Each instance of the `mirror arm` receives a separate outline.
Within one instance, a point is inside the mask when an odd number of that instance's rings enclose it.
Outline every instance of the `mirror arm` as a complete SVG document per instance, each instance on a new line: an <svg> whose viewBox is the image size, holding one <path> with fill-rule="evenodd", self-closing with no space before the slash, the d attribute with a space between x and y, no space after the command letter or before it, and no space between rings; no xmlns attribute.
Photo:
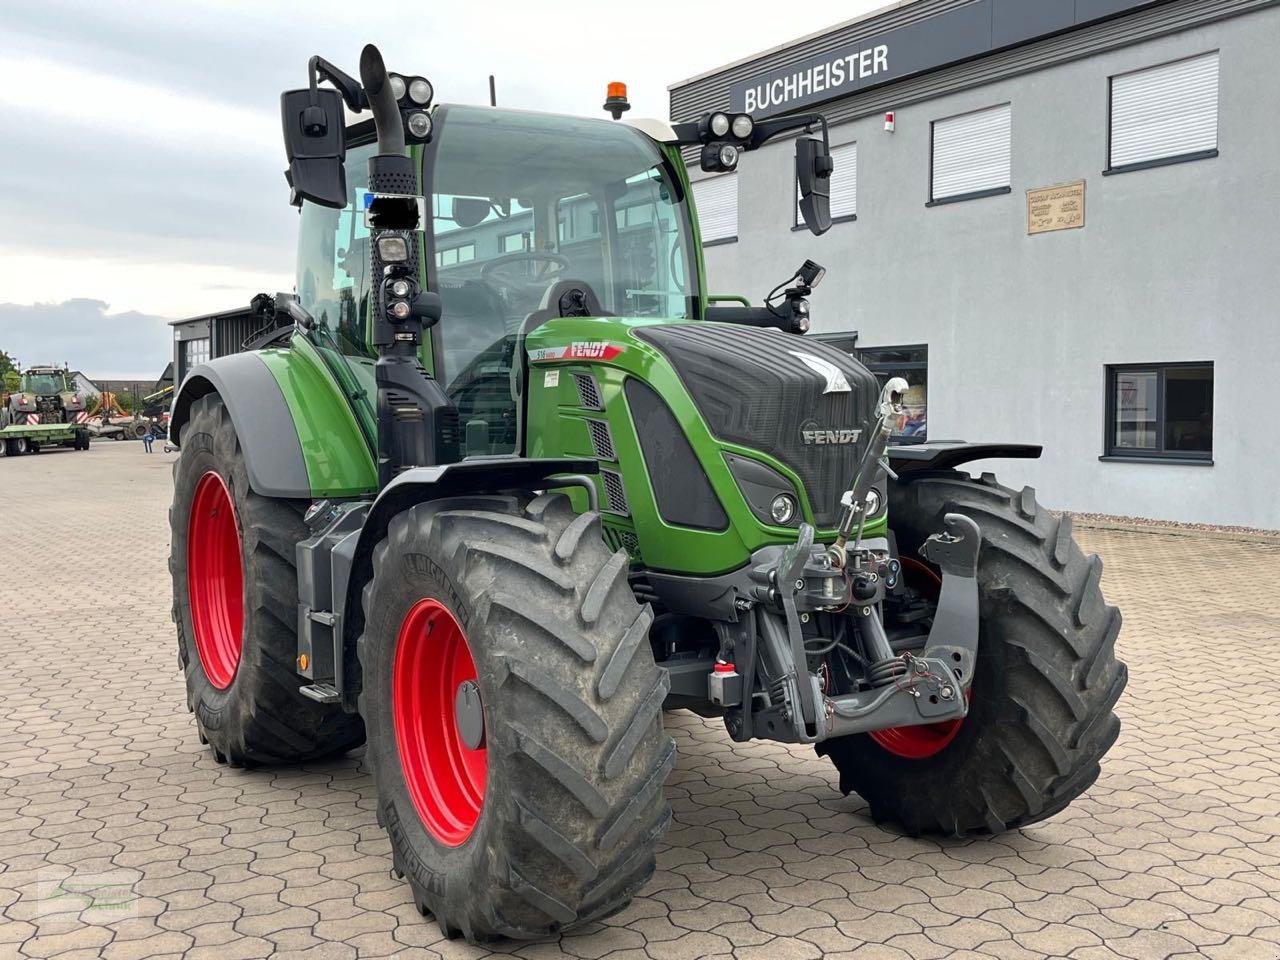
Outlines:
<svg viewBox="0 0 1280 960"><path fill-rule="evenodd" d="M795 115L769 120L758 121L750 139L746 145L746 149L755 149L771 139L784 133L795 131L807 134L813 132L814 127L820 127L824 146L829 150L828 122L823 114L814 113Z"/></svg>
<svg viewBox="0 0 1280 960"><path fill-rule="evenodd" d="M322 57L316 55L310 58L308 65L310 87L315 90L319 81L328 80L341 94L348 107L354 112L360 112L369 108L369 102L359 82Z"/></svg>

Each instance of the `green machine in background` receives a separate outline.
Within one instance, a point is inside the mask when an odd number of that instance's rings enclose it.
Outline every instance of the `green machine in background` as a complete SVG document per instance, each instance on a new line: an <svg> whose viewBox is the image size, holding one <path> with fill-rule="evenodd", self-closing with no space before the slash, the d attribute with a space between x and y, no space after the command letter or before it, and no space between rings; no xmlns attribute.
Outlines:
<svg viewBox="0 0 1280 960"><path fill-rule="evenodd" d="M170 437L177 445L171 562L179 651L198 731L221 763L287 763L367 744L381 823L420 909L468 940L541 937L620 910L653 871L655 846L670 816L661 787L676 758L661 716L676 707L723 719L730 737L813 744L836 765L842 791L864 795L874 816L915 831L996 832L1060 811L1093 782L1119 727L1112 711L1127 676L1113 652L1120 616L1099 594L1099 561L1076 548L1068 524L1021 493L955 469L974 459L1038 456L1034 445L943 443L891 447L906 383L878 381L850 355L809 337L808 296L825 271L808 260L758 307L708 291L685 157L719 173L771 139L794 136L801 214L815 235L829 227L826 121L816 113L766 120L715 112L688 123L620 122L435 103L428 79L387 72L375 47L364 49L358 81L316 56L307 87L281 96L289 180L300 215L296 294L281 297L247 350L193 368L175 393ZM605 107L618 119L628 104L613 84ZM344 110L374 118L346 127Z"/></svg>

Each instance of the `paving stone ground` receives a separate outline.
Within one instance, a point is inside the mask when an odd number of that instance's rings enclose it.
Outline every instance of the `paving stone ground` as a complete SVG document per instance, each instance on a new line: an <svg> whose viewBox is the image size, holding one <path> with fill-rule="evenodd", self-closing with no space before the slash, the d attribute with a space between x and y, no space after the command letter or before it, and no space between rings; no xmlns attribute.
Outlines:
<svg viewBox="0 0 1280 960"><path fill-rule="evenodd" d="M676 819L660 850L658 872L629 909L582 935L506 949L530 960L556 957L669 960L733 956L747 960L866 957L1280 958L1280 548L1280 544L1110 531L1080 531L1082 544L1105 558L1105 592L1126 614L1118 649L1133 677L1119 708L1125 726L1095 788L1053 820L994 839L940 841L904 838L873 825L860 798L838 796L831 768L806 748L731 745L718 724L681 713L668 716L681 756L667 788ZM144 455L138 443L105 443L86 453L53 452L0 462L0 957L214 958L484 957L492 950L444 940L435 923L421 919L389 869L388 843L374 821L374 796L359 754L307 767L246 771L217 766L197 741L176 661L166 569L170 455Z"/></svg>

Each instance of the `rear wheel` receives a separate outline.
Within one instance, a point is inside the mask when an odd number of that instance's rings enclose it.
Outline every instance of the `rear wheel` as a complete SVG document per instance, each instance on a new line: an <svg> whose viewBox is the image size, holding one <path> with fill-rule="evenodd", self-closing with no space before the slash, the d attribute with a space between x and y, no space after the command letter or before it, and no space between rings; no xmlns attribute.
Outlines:
<svg viewBox="0 0 1280 960"><path fill-rule="evenodd" d="M250 489L244 457L231 419L221 399L212 393L195 401L174 472L174 499L170 514L172 548L170 558L180 665L185 672L188 708L195 713L198 731L218 761L236 764L292 762L346 750L359 744L364 736L360 719L337 706L318 703L299 694L300 679L295 669L297 600L296 543L306 535L303 502L261 497Z"/></svg>
<svg viewBox="0 0 1280 960"><path fill-rule="evenodd" d="M1030 487L1018 492L999 486L989 474L978 481L958 472L890 485L890 516L907 580L927 595L931 568L910 566L925 538L941 529L943 514L955 511L975 519L983 535L978 567L980 621L978 655L968 715L960 721L833 739L817 746L838 767L842 792L857 792L867 800L874 819L900 822L910 832L993 833L1039 821L1063 809L1098 778L1100 760L1117 738L1120 722L1112 711L1127 681L1126 667L1114 657L1114 644L1122 621L1118 610L1104 602L1100 589L1101 560L1083 554L1072 538L1069 516L1056 517L1038 505Z"/></svg>
<svg viewBox="0 0 1280 960"><path fill-rule="evenodd" d="M368 757L378 796L378 819L389 833L396 871L407 877L419 910L434 915L446 934L478 941L495 937L542 938L623 908L654 870L654 847L670 815L661 787L674 762L674 744L663 731L659 711L670 681L655 665L647 636L653 615L636 603L628 584L626 554L607 551L595 513L577 516L563 495L544 495L527 502L501 496L426 502L395 517L374 553L374 576L364 592L365 628L358 645L363 681L360 704L368 729Z"/></svg>

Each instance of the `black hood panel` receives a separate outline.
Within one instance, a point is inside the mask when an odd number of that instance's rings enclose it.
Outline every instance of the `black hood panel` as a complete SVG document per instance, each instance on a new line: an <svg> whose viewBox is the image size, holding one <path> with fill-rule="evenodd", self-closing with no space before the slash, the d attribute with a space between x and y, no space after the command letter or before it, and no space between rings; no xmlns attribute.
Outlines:
<svg viewBox="0 0 1280 960"><path fill-rule="evenodd" d="M851 482L855 467L868 438L879 390L874 375L848 354L826 343L774 330L713 323L687 323L643 327L632 334L660 350L672 364L715 437L772 455L790 467L804 482L818 527L829 528L839 522L839 497ZM828 390L832 379L814 369L826 364L836 369L850 389ZM849 431L861 431L853 443Z"/></svg>

